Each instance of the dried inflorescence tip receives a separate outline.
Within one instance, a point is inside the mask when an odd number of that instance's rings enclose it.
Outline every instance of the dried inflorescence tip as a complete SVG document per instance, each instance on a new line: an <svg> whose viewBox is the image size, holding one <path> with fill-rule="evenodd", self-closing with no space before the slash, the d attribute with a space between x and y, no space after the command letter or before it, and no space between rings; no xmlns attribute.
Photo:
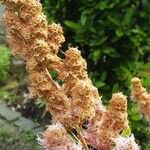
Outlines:
<svg viewBox="0 0 150 150"><path fill-rule="evenodd" d="M131 96L132 94L132 99L136 101L138 105L139 109L140 112L146 116L146 118L150 123L150 95L142 85L141 82L142 81L138 78L133 78L131 81L132 87L132 91Z"/></svg>
<svg viewBox="0 0 150 150"><path fill-rule="evenodd" d="M44 150L82 150L82 146L81 143L75 143L77 142L73 140L66 131L64 127L60 123L56 123L58 124L48 126L47 130L43 133L43 137L42 138L38 137L38 141L40 145L41 145Z"/></svg>
<svg viewBox="0 0 150 150"><path fill-rule="evenodd" d="M100 113L97 113L97 114L91 123L91 124L87 130L83 133L89 144L96 148L96 149L100 149L107 150L112 148L113 144L113 139L119 136L120 132L127 128L130 128L128 127L127 110L127 100L125 96L121 93L115 93L117 94L113 94L111 100L110 99L108 110L103 112L97 111ZM99 122L97 118L99 114Z"/></svg>

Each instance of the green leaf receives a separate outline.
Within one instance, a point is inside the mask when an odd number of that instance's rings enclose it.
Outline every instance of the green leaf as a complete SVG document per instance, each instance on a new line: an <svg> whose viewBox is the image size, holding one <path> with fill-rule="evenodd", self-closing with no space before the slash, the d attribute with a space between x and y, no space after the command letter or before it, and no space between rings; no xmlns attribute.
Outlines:
<svg viewBox="0 0 150 150"><path fill-rule="evenodd" d="M115 49L111 47L106 47L101 50L106 54L111 54L115 52Z"/></svg>
<svg viewBox="0 0 150 150"><path fill-rule="evenodd" d="M71 21L65 20L64 23L65 25L74 30L78 30L81 29L81 26L77 23Z"/></svg>
<svg viewBox="0 0 150 150"><path fill-rule="evenodd" d="M101 50L98 49L93 51L93 56L92 54L93 61L97 61L101 56Z"/></svg>
<svg viewBox="0 0 150 150"><path fill-rule="evenodd" d="M119 86L117 82L116 84L114 84L112 89L112 93L118 92L119 90Z"/></svg>
<svg viewBox="0 0 150 150"><path fill-rule="evenodd" d="M124 0L120 2L120 7L124 7L129 4L130 1L128 0Z"/></svg>
<svg viewBox="0 0 150 150"><path fill-rule="evenodd" d="M103 10L107 8L107 3L109 2L105 1L103 1L99 2L96 6L96 10L97 9Z"/></svg>
<svg viewBox="0 0 150 150"><path fill-rule="evenodd" d="M123 35L123 33L121 29L117 29L116 32L116 34L118 37L122 37Z"/></svg>
<svg viewBox="0 0 150 150"><path fill-rule="evenodd" d="M93 10L91 9L87 9L82 12L80 20L82 25L84 26L87 20L87 17L89 14L90 16Z"/></svg>
<svg viewBox="0 0 150 150"><path fill-rule="evenodd" d="M128 8L125 14L124 21L125 25L129 24L131 21L134 11L132 7L131 7L129 8Z"/></svg>
<svg viewBox="0 0 150 150"><path fill-rule="evenodd" d="M137 121L141 120L141 118L139 114L133 114L131 117L131 118L133 121Z"/></svg>
<svg viewBox="0 0 150 150"><path fill-rule="evenodd" d="M91 46L98 46L104 43L108 38L107 35L106 37L98 38L100 39L95 39L91 40L90 45Z"/></svg>
<svg viewBox="0 0 150 150"><path fill-rule="evenodd" d="M101 74L100 79L102 81L104 81L105 80L107 76L107 72L105 71Z"/></svg>
<svg viewBox="0 0 150 150"><path fill-rule="evenodd" d="M105 84L105 83L100 81L96 81L95 84L95 85L97 88L101 88L106 85Z"/></svg>
<svg viewBox="0 0 150 150"><path fill-rule="evenodd" d="M108 16L108 19L115 25L120 26L121 23L120 22L119 18L117 16L113 15L114 16Z"/></svg>
<svg viewBox="0 0 150 150"><path fill-rule="evenodd" d="M125 137L129 137L131 133L131 129L129 128L125 129L124 129L121 134L121 136Z"/></svg>
<svg viewBox="0 0 150 150"><path fill-rule="evenodd" d="M49 72L49 73L54 81L55 80L56 80L58 76L57 72L54 70L50 71Z"/></svg>
<svg viewBox="0 0 150 150"><path fill-rule="evenodd" d="M137 28L131 30L133 33L143 35L141 36L146 36L146 35L141 29Z"/></svg>
<svg viewBox="0 0 150 150"><path fill-rule="evenodd" d="M80 20L82 25L84 26L87 20L87 15L83 14L82 13L81 18Z"/></svg>

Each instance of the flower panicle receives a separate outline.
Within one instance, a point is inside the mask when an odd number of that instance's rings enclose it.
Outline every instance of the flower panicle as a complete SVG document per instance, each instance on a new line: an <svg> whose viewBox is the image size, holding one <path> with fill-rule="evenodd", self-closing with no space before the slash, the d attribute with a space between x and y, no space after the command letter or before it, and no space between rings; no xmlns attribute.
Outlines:
<svg viewBox="0 0 150 150"><path fill-rule="evenodd" d="M77 48L69 47L67 51L64 54L64 58L61 58L58 53L61 46L65 39L63 35L62 27L58 24L53 23L49 25L43 12L41 3L37 0L0 0L4 4L6 5L6 10L4 16L4 23L6 30L7 39L14 55L20 55L25 61L28 74L28 82L30 86L29 90L32 94L43 98L47 102L46 110L52 114L52 119L53 125L49 126L43 134L43 138L38 138L41 145L45 150L56 150L60 149L73 150L89 149L83 137L87 140L89 144L98 149L107 150L113 147L112 146L113 138L116 138L123 129L128 128L127 113L127 101L125 96L121 93L113 94L107 110L102 106L101 98L99 95L98 90L92 83L87 74L87 66L86 61L82 58L81 53ZM83 146L79 143L68 138L68 134L66 129L71 129L73 128L77 131L78 136L82 142ZM79 129L80 129L85 121L90 121L89 127L83 135ZM51 75L50 71L55 71L57 75L56 79L53 79ZM59 81L63 82L60 85Z"/></svg>
<svg viewBox="0 0 150 150"><path fill-rule="evenodd" d="M19 55L25 60L28 73L28 80L30 87L30 92L34 95L44 98L47 104L47 110L52 114L54 123L58 121L58 120L66 126L76 127L77 126L81 126L84 120L92 119L95 115L95 109L100 101L98 90L93 85L87 74L87 65L85 61L82 57L80 51L76 48L69 48L65 53L65 58L63 59L58 56L58 52L61 45L65 40L63 33L62 27L58 24L52 23L54 24L49 25L47 21L45 16L42 11L42 6L39 1L35 0L1 0L6 6L6 10L4 16L4 22L6 30L7 39L14 55ZM57 78L63 82L63 85L59 85L56 81L53 80L49 72L50 71L56 71L58 75Z"/></svg>
<svg viewBox="0 0 150 150"><path fill-rule="evenodd" d="M60 150L58 149L67 150L82 150L83 147L82 147L81 143L78 143L75 141L70 137L69 136L62 124L58 123L51 125L47 127L47 130L41 135L43 136L41 139L39 135L37 139L37 140L44 150Z"/></svg>
<svg viewBox="0 0 150 150"><path fill-rule="evenodd" d="M132 98L138 105L139 111L145 116L149 123L150 123L150 95L143 86L142 87L141 80L138 78L136 77L132 79L131 82L132 86L132 90L131 94Z"/></svg>
<svg viewBox="0 0 150 150"><path fill-rule="evenodd" d="M97 111L97 113L95 117L91 122L91 123L88 129L85 131L83 133L89 144L90 145L91 145L97 149L107 150L112 148L113 146L113 139L119 136L120 132L127 128L129 128L128 124L127 113L127 101L126 96L125 96L121 93L116 93L114 94L113 94L111 99L109 103L108 109L102 112L101 111Z"/></svg>

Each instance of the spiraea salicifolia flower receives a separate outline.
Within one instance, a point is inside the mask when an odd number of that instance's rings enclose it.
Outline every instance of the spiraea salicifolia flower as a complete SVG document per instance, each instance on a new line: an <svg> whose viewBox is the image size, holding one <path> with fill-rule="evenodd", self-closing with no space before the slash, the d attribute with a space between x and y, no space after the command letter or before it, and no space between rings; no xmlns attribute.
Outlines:
<svg viewBox="0 0 150 150"><path fill-rule="evenodd" d="M150 123L150 95L142 85L140 79L138 78L133 78L131 82L132 86L132 91L131 96L132 94L132 99L135 100L138 105L139 110L146 118Z"/></svg>
<svg viewBox="0 0 150 150"><path fill-rule="evenodd" d="M48 126L46 131L44 132L42 136L43 136L42 138L38 137L38 141L41 146L42 146L43 150L82 150L83 147L82 147L81 143L75 143L78 141L74 141L71 137L70 138L64 127L60 123L56 123L58 124Z"/></svg>
<svg viewBox="0 0 150 150"><path fill-rule="evenodd" d="M70 109L70 101L66 95L64 94L62 90L50 77L47 70L55 69L57 71L61 63L61 59L57 55L59 48L64 40L63 33L62 29L60 25L55 23L48 25L46 18L42 12L42 7L39 1L33 0L7 0L3 1L6 6L6 11L4 15L4 21L6 30L7 38L11 48L14 55L18 55L25 59L28 73L28 79L30 86L30 92L33 94L44 98L47 103L47 107L49 111L53 114L56 112L64 112L64 113Z"/></svg>
<svg viewBox="0 0 150 150"><path fill-rule="evenodd" d="M69 110L70 105L70 101L67 97L63 92L61 88L57 86L53 80L50 77L47 70L55 69L57 71L61 63L61 59L57 55L58 50L64 40L63 33L61 26L57 24L52 23L54 24L48 25L45 17L42 12L42 7L39 1L33 0L7 0L2 2L4 2L6 6L6 11L4 15L4 19L7 36L8 41L12 50L15 55L19 55L25 59L28 73L28 79L30 86L30 92L33 94L44 98L51 113L53 114L58 111L64 112Z"/></svg>
<svg viewBox="0 0 150 150"><path fill-rule="evenodd" d="M100 98L97 89L93 86L91 81L88 77L86 69L87 69L87 65L85 61L81 56L80 51L75 48L69 48L65 53L65 59L60 58L57 54L62 43L65 39L64 38L62 29L60 25L55 23L48 25L46 18L42 11L42 6L39 1L35 0L0 0L2 2L6 5L6 11L4 15L4 21L6 30L7 38L11 48L14 55L18 55L22 57L26 62L27 69L28 73L28 79L30 87L30 92L35 95L44 98L47 104L47 110L52 114L53 122L57 122L59 120L63 125L68 126L74 127L82 125L83 121L90 119L95 116L95 110L96 106L99 102ZM50 77L49 71L56 71L58 74L58 78L63 81L64 85L60 85Z"/></svg>
<svg viewBox="0 0 150 150"><path fill-rule="evenodd" d="M136 142L135 141L134 135L133 134L129 137L124 137L120 136L118 137L114 140L115 144L115 148L114 146L113 150L140 150L140 148Z"/></svg>
<svg viewBox="0 0 150 150"><path fill-rule="evenodd" d="M68 48L70 49L66 51L65 55L65 59L62 59L62 62L59 69L57 69L58 75L58 79L62 80L64 84L61 87L56 87L52 89L47 98L52 99L53 99L53 103L51 105L49 102L47 109L48 110L52 113L53 123L57 122L58 120L66 126L76 128L76 126L82 126L82 125L85 120L89 120L93 118L95 115L95 109L97 105L101 102L101 100L99 96L98 91L92 84L91 80L88 77L86 69L87 69L87 65L85 61L81 56L81 55L80 51L75 48ZM64 110L64 105L61 105L61 101L65 104L64 101L65 103L70 105L67 105L68 107L67 111ZM54 92L55 90L56 95L50 97L50 93ZM63 93L61 94L56 92L57 88ZM70 100L68 103L68 99ZM65 95L63 95L64 92ZM54 104L56 103L57 105ZM63 111L63 116L62 114ZM66 101L65 100L66 97Z"/></svg>
<svg viewBox="0 0 150 150"><path fill-rule="evenodd" d="M94 117L95 115L95 110L96 106L100 101L100 99L98 91L92 84L91 80L88 78L87 71L87 65L85 61L81 56L81 55L80 51L76 48L69 48L65 53L65 58L62 63L62 67L60 70L59 75L59 79L63 80L64 82L63 86L62 87L65 93L71 100L71 111L69 115L68 113L68 119L66 120L67 119L63 120L66 122L67 120L67 124L71 124L68 126L74 126L80 124L81 126L84 120L88 120Z"/></svg>
<svg viewBox="0 0 150 150"><path fill-rule="evenodd" d="M93 120L88 129L83 132L85 133L83 133L89 144L93 146L94 148L104 150L111 150L111 149L113 145L113 138L117 138L115 137L119 136L120 132L127 128L128 128L127 112L127 100L125 96L121 93L115 93L117 94L113 94L111 99L109 103L108 110L107 110L102 113L99 110L96 116L97 118L99 114L99 122L98 119L93 119Z"/></svg>
<svg viewBox="0 0 150 150"><path fill-rule="evenodd" d="M46 100L47 108L46 108L52 115L52 122L55 123L60 122L64 125L57 124L51 126L44 132L43 137L40 141L44 149L49 150L77 150L83 149L80 145L75 142L70 140L65 129L75 128L79 137L80 137L85 149L88 149L80 130L83 123L92 119L92 122L84 135L88 142L90 144L97 149L108 150L112 147L112 139L116 138L122 130L128 127L127 115L126 113L127 105L126 98L123 94L119 93L113 95L109 105L108 110L103 110L101 106L101 99L97 89L93 85L87 74L87 65L80 52L77 48L69 48L65 53L65 58L62 58L58 55L59 49L64 41L63 31L60 25L54 23L50 25L48 24L45 16L42 12L42 6L38 0L0 0L2 2L6 5L6 11L4 15L4 22L8 41L14 55L19 55L25 60L28 73L28 80L30 87L30 92L35 95L41 97ZM62 81L62 85L51 78L50 71L55 71L58 75L57 79Z"/></svg>

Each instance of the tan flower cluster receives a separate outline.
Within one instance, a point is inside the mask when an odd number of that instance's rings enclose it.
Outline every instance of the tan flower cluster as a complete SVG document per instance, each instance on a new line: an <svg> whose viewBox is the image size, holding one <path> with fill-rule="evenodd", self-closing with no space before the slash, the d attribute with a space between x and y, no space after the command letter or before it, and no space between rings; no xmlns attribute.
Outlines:
<svg viewBox="0 0 150 150"><path fill-rule="evenodd" d="M52 123L62 122L63 126L58 124L50 126L44 133L41 142L44 149L49 150L57 150L61 149L68 150L84 149L81 146L69 140L68 135L65 128L69 129L72 128L76 129L78 136L82 142L86 150L88 149L80 130L79 130L85 121L90 121L90 127L83 133L89 144L98 149L105 150L112 148L113 139L117 137L122 130L128 127L127 115L126 111L127 107L127 103L126 98L123 94L119 93L113 95L107 111L103 108L97 88L93 86L93 85L87 74L87 65L80 52L77 48L69 48L64 54L64 58L59 57L58 52L64 39L63 32L60 25L55 23L48 25L45 15L42 12L42 7L39 1L35 0L0 0L0 1L6 5L6 11L4 15L4 19L7 37L10 46L14 55L20 55L26 62L28 74L28 80L30 87L30 92L34 95L44 98L47 104L47 109L52 115ZM50 71L55 71L58 75L57 80L53 80L50 74ZM62 84L57 83L58 79L62 81Z"/></svg>
<svg viewBox="0 0 150 150"><path fill-rule="evenodd" d="M145 115L147 120L150 122L150 95L142 85L140 79L138 78L133 78L131 82L132 86L132 98L137 102L139 109L140 112Z"/></svg>
<svg viewBox="0 0 150 150"><path fill-rule="evenodd" d="M98 111L97 114L91 123L88 129L83 133L89 144L96 148L97 149L108 150L112 148L113 146L113 140L117 137L119 136L120 132L127 128L128 128L127 110L127 100L125 96L121 93L115 93L117 94L113 94L111 99L109 103L108 110L103 112ZM99 115L99 119L97 119L98 117Z"/></svg>
<svg viewBox="0 0 150 150"><path fill-rule="evenodd" d="M58 78L64 81L64 83L62 87L65 93L71 100L71 111L68 117L69 117L68 120L71 120L67 122L70 124L69 126L77 125L78 124L82 125L83 121L86 120L92 119L95 115L95 109L97 105L100 101L100 99L97 88L95 88L92 84L91 80L88 78L87 71L87 65L85 61L81 56L81 55L80 51L75 48L69 48L65 53L65 59L64 59L59 73L59 77ZM72 116L71 119L69 116Z"/></svg>
<svg viewBox="0 0 150 150"><path fill-rule="evenodd" d="M58 123L54 125L50 125L47 129L43 134L43 138L38 137L38 141L41 146L42 146L43 150L82 150L83 147L82 146L80 143L76 143L73 139L74 138L69 137L65 129L61 124Z"/></svg>
<svg viewBox="0 0 150 150"><path fill-rule="evenodd" d="M47 110L51 112L53 116L53 122L61 121L65 126L74 127L82 125L83 121L93 118L95 115L95 109L100 100L99 94L97 89L93 86L91 81L88 77L86 70L87 68L85 60L81 56L80 51L75 48L69 48L65 53L65 59L61 59L57 54L62 42L64 42L63 32L61 26L57 24L48 25L46 18L42 12L42 7L39 1L33 0L6 0L2 2L4 2L6 6L6 11L4 16L4 20L7 34L7 38L14 55L20 55L25 59L27 67L29 84L31 93L39 96L44 98L47 103ZM61 86L52 79L48 72L54 70L58 73L58 79L62 80L64 84Z"/></svg>
<svg viewBox="0 0 150 150"><path fill-rule="evenodd" d="M46 101L52 113L58 110L62 112L68 110L70 105L70 101L66 95L65 95L60 87L56 86L55 82L48 75L47 68L49 71L53 69L58 70L61 63L61 59L57 55L58 50L64 40L63 33L61 26L57 24L48 25L45 17L42 12L42 7L39 1L31 0L7 0L3 2L6 4L6 11L4 15L4 19L7 36L7 38L14 55L20 55L25 59L29 76L28 76L30 87L32 94L34 94L44 98ZM61 108L60 106L61 103Z"/></svg>

